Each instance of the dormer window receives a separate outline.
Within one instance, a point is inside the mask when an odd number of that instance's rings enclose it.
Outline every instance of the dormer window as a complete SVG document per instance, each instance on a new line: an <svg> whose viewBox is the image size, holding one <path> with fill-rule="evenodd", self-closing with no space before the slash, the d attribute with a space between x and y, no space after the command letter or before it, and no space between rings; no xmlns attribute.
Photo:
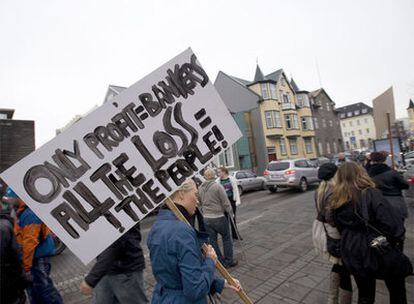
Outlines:
<svg viewBox="0 0 414 304"><path fill-rule="evenodd" d="M352 116L352 112L347 112L347 117L351 117Z"/></svg>
<svg viewBox="0 0 414 304"><path fill-rule="evenodd" d="M277 96L276 85L272 83L269 84L270 88L270 94L272 99L277 100Z"/></svg>
<svg viewBox="0 0 414 304"><path fill-rule="evenodd" d="M355 115L359 115L360 114L360 110L355 110L354 113Z"/></svg>
<svg viewBox="0 0 414 304"><path fill-rule="evenodd" d="M362 113L365 114L368 112L367 108L363 108L365 109L362 109Z"/></svg>

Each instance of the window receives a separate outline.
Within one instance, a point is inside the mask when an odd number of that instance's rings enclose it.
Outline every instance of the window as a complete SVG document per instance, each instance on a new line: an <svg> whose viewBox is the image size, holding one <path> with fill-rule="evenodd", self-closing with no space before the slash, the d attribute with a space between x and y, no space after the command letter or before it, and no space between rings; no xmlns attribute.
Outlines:
<svg viewBox="0 0 414 304"><path fill-rule="evenodd" d="M308 162L307 164L306 160L299 160L294 162L294 166L300 168L305 168L309 167Z"/></svg>
<svg viewBox="0 0 414 304"><path fill-rule="evenodd" d="M298 154L297 143L297 142L296 138L289 138L289 142L290 150L291 154Z"/></svg>
<svg viewBox="0 0 414 304"><path fill-rule="evenodd" d="M338 147L336 142L334 139L333 145L334 149L334 153L337 154L338 152Z"/></svg>
<svg viewBox="0 0 414 304"><path fill-rule="evenodd" d="M365 108L363 110L362 108L362 113L365 114L369 111L367 110L369 109Z"/></svg>
<svg viewBox="0 0 414 304"><path fill-rule="evenodd" d="M355 135L354 131L351 131L351 135L354 136Z"/></svg>
<svg viewBox="0 0 414 304"><path fill-rule="evenodd" d="M361 148L365 148L365 140L364 139L360 139L360 146Z"/></svg>
<svg viewBox="0 0 414 304"><path fill-rule="evenodd" d="M349 124L350 127L353 127L353 121L350 121Z"/></svg>
<svg viewBox="0 0 414 304"><path fill-rule="evenodd" d="M357 123L357 125L360 126L360 120L358 118Z"/></svg>
<svg viewBox="0 0 414 304"><path fill-rule="evenodd" d="M361 129L358 130L358 131L361 136L362 134L363 133Z"/></svg>
<svg viewBox="0 0 414 304"><path fill-rule="evenodd" d="M292 129L292 125L293 127L291 120L291 115L285 115L286 130L287 129Z"/></svg>
<svg viewBox="0 0 414 304"><path fill-rule="evenodd" d="M306 138L304 139L305 145L305 147L306 153L311 153L313 152L312 139L310 138Z"/></svg>
<svg viewBox="0 0 414 304"><path fill-rule="evenodd" d="M265 111L265 113L266 125L268 129L274 127L273 122L272 115L272 111Z"/></svg>
<svg viewBox="0 0 414 304"><path fill-rule="evenodd" d="M347 117L351 117L352 116L352 112L347 112Z"/></svg>
<svg viewBox="0 0 414 304"><path fill-rule="evenodd" d="M318 149L320 154L323 154L323 146L321 142L319 142L318 145Z"/></svg>
<svg viewBox="0 0 414 304"><path fill-rule="evenodd" d="M283 95L283 102L286 103L290 103L289 96L290 95L284 94Z"/></svg>
<svg viewBox="0 0 414 304"><path fill-rule="evenodd" d="M279 128L283 127L282 126L281 116L279 111L273 111L273 115L275 124L275 127Z"/></svg>
<svg viewBox="0 0 414 304"><path fill-rule="evenodd" d="M331 154L331 150L330 143L328 142L326 142L326 148L327 154Z"/></svg>
<svg viewBox="0 0 414 304"><path fill-rule="evenodd" d="M223 154L223 166L228 167L234 167L233 152L233 148L231 145L230 148L226 149L224 153Z"/></svg>
<svg viewBox="0 0 414 304"><path fill-rule="evenodd" d="M345 118L346 116L346 114L345 113L341 113L340 116L340 118Z"/></svg>
<svg viewBox="0 0 414 304"><path fill-rule="evenodd" d="M299 107L303 107L303 96L302 95L298 95L297 98L297 103Z"/></svg>
<svg viewBox="0 0 414 304"><path fill-rule="evenodd" d="M314 128L317 129L319 128L318 122L318 118L316 117L313 118L314 122Z"/></svg>
<svg viewBox="0 0 414 304"><path fill-rule="evenodd" d="M268 99L269 97L267 88L267 84L266 83L262 83L261 86L262 95L263 99Z"/></svg>
<svg viewBox="0 0 414 304"><path fill-rule="evenodd" d="M276 148L274 147L267 147L268 159L269 163L271 161L273 161L277 159L276 151Z"/></svg>
<svg viewBox="0 0 414 304"><path fill-rule="evenodd" d="M369 129L368 127L366 130L367 135L368 134L370 130Z"/></svg>
<svg viewBox="0 0 414 304"><path fill-rule="evenodd" d="M284 138L280 138L280 147L281 153L282 155L286 155L287 153L286 149L285 140Z"/></svg>
<svg viewBox="0 0 414 304"><path fill-rule="evenodd" d="M328 100L326 103L326 110L329 111L330 111L330 103Z"/></svg>
<svg viewBox="0 0 414 304"><path fill-rule="evenodd" d="M329 120L329 126L332 127L333 127L333 121L331 120Z"/></svg>
<svg viewBox="0 0 414 304"><path fill-rule="evenodd" d="M243 172L238 172L236 175L236 179L239 179L237 180L242 179L243 179L247 178L246 174Z"/></svg>
<svg viewBox="0 0 414 304"><path fill-rule="evenodd" d="M7 114L1 113L0 114L0 119L7 119Z"/></svg>
<svg viewBox="0 0 414 304"><path fill-rule="evenodd" d="M302 117L301 121L302 123L302 129L305 130L313 130L313 123L312 118L307 116L308 117Z"/></svg>
<svg viewBox="0 0 414 304"><path fill-rule="evenodd" d="M342 123L342 127L345 128L346 128L346 124L344 123Z"/></svg>
<svg viewBox="0 0 414 304"><path fill-rule="evenodd" d="M295 129L299 129L299 123L298 116L297 114L293 114L293 122L294 122L293 126Z"/></svg>
<svg viewBox="0 0 414 304"><path fill-rule="evenodd" d="M322 127L325 128L327 127L326 122L326 120L324 119L322 119Z"/></svg>
<svg viewBox="0 0 414 304"><path fill-rule="evenodd" d="M354 115L359 115L360 113L360 111L359 110L355 110L354 113Z"/></svg>
<svg viewBox="0 0 414 304"><path fill-rule="evenodd" d="M303 105L301 106L306 107L310 107L309 100L307 95L304 95L303 98Z"/></svg>
<svg viewBox="0 0 414 304"><path fill-rule="evenodd" d="M270 85L269 83L270 88L270 92L271 98L277 100L277 96L276 85L271 83Z"/></svg>

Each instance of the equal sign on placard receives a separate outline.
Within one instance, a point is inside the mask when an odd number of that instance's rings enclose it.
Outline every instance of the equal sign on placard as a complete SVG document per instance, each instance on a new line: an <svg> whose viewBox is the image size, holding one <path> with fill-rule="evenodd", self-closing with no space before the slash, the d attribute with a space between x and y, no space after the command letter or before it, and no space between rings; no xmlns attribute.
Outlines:
<svg viewBox="0 0 414 304"><path fill-rule="evenodd" d="M206 128L206 127L212 123L211 118L208 116L204 118L199 124L202 129ZM194 116L197 121L201 120L206 114L206 110L204 108L200 110L199 110Z"/></svg>

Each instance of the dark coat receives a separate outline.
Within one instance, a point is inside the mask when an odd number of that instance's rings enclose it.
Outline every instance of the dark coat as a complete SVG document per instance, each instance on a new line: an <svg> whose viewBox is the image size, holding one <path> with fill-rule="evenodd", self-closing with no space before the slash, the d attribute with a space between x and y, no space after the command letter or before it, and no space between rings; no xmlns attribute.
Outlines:
<svg viewBox="0 0 414 304"><path fill-rule="evenodd" d="M224 287L224 280L215 277L215 266L212 259L204 257L201 251L201 243L207 242L207 235L197 231L190 226L178 220L174 214L168 209L161 209L159 213L156 221L153 225L149 234L147 243L150 251L150 256L153 274L156 279L157 283L154 289L152 301L153 304L163 303L180 304L203 304L208 303L206 299L212 286L220 294Z"/></svg>
<svg viewBox="0 0 414 304"><path fill-rule="evenodd" d="M356 274L360 276L371 276L367 267L367 256L370 237L369 232L366 227L363 220L356 215L354 211L354 205L351 201L334 210L333 217L335 224L341 234L341 256L344 263L347 268L352 274ZM402 219L391 206L378 189L368 189L365 193L365 199L360 199L355 205L356 211L362 216L361 202L366 202L369 216L369 223L383 233L387 238L390 243L394 244L403 239L405 231Z"/></svg>
<svg viewBox="0 0 414 304"><path fill-rule="evenodd" d="M103 276L107 275L122 274L129 273L145 269L145 261L140 243L141 239L140 227L138 223L97 257L97 261L87 276L85 277L85 281L92 287L96 286Z"/></svg>
<svg viewBox="0 0 414 304"><path fill-rule="evenodd" d="M22 297L27 284L24 278L22 264L20 257L20 251L13 230L13 220L6 211L0 210L0 303L13 303L18 299Z"/></svg>
<svg viewBox="0 0 414 304"><path fill-rule="evenodd" d="M381 190L384 196L402 196L402 189L409 189L408 181L404 180L403 176L388 166L388 165L380 163L382 164L374 164L369 168L368 173L375 183L377 188Z"/></svg>

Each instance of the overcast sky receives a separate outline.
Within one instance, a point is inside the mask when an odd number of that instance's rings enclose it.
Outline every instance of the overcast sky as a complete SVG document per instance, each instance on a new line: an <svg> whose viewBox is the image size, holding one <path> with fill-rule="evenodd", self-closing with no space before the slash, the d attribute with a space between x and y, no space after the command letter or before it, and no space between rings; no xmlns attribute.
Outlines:
<svg viewBox="0 0 414 304"><path fill-rule="evenodd" d="M213 81L219 70L246 79L253 79L257 59L265 75L283 67L288 77L292 75L301 89L314 90L322 85L338 106L359 102L371 103L372 99L392 85L394 89L397 117L405 117L409 99L414 97L414 0L374 1L286 1L176 1L110 1L46 0L38 1L0 0L0 108L15 108L15 119L36 120L36 146L40 145L54 137L55 129L63 126L77 114L85 113L95 105L102 103L109 84L129 86L190 46ZM317 64L320 72L320 81L318 75Z"/></svg>

